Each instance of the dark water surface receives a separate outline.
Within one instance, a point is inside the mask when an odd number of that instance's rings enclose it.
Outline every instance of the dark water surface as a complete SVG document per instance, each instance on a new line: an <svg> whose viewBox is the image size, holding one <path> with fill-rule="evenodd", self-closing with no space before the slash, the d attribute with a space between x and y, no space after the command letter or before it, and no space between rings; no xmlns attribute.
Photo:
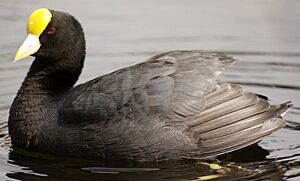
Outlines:
<svg viewBox="0 0 300 181"><path fill-rule="evenodd" d="M300 119L300 0L229 0L225 1L213 0L188 0L184 1L158 0L122 0L114 1L106 0L74 1L70 0L46 2L35 0L14 0L8 1L0 0L0 37L0 180L85 180L193 180L200 176L214 174L208 166L190 161L145 164L93 161L58 157L20 151L12 151L7 129L7 118L10 105L32 61L30 58L15 64L12 63L15 51L25 38L25 29L27 18L35 8L46 7L69 12L79 19L86 33L87 45L87 58L84 70L79 82L84 82L97 76L144 59L156 53L176 49L203 49L231 54L240 60L228 71L222 75L221 79L242 84L246 89L269 96L274 104L290 100L296 105L286 115L287 120L291 122L292 126L279 130L259 143L260 147L254 147L237 155L231 154L223 157L221 165L226 166L227 173L219 180L300 180ZM235 161L234 165L228 166L229 161Z"/></svg>

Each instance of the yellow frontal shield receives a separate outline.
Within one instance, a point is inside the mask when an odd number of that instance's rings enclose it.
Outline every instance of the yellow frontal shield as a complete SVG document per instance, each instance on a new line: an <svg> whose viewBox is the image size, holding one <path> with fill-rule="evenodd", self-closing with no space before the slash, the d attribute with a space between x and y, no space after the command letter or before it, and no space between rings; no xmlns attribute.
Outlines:
<svg viewBox="0 0 300 181"><path fill-rule="evenodd" d="M27 23L27 37L23 43L18 50L15 56L14 62L21 60L33 54L38 51L41 45L39 39L39 37L46 28L49 23L51 20L52 16L51 12L47 9L46 8L42 8L34 11L30 16Z"/></svg>

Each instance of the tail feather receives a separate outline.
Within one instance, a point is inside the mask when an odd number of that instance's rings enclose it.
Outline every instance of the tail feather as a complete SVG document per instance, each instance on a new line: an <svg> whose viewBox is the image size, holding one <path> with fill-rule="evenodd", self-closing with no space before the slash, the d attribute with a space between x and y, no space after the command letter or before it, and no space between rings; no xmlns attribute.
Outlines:
<svg viewBox="0 0 300 181"><path fill-rule="evenodd" d="M289 109L289 108L293 106L292 102L290 101L283 103L279 105L278 104L277 112L281 117L285 115Z"/></svg>

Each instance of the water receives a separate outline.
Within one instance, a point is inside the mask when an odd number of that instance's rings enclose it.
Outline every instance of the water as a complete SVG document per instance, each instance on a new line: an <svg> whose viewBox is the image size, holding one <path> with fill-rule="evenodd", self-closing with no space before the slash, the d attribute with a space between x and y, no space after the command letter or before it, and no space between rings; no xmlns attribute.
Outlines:
<svg viewBox="0 0 300 181"><path fill-rule="evenodd" d="M187 160L179 162L157 163L150 164L109 162L84 160L58 157L22 151L11 151L7 128L7 120L10 104L26 73L31 62L30 58L15 64L12 63L14 54L18 47L25 37L26 18L36 8L47 7L72 13L82 24L86 33L87 45L87 60L79 83L83 82L121 67L132 64L145 59L153 54L174 49L202 49L227 53L241 60L228 71L222 75L221 80L242 84L246 89L269 96L274 104L290 100L296 105L287 113L286 118L292 125L276 132L259 143L260 147L255 147L236 154L231 154L221 158L222 164L227 170L222 180L241 180L245 179L254 180L300 180L300 141L298 140L300 119L300 50L300 0L253 0L243 1L237 0L217 1L205 0L201 1L195 0L180 1L162 0L125 0L111 1L107 0L75 1L70 0L46 2L36 0L20 1L13 0L9 1L0 0L0 20L1 24L0 33L0 135L0 180L81 180L85 179L94 180L98 179L105 180L191 180L201 176L214 174L207 166ZM227 166L230 161L235 161L234 166Z"/></svg>

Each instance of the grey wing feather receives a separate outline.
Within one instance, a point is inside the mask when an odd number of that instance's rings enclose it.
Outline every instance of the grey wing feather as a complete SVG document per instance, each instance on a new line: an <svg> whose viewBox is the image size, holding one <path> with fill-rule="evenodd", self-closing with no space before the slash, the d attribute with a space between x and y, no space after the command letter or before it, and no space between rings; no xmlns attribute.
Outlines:
<svg viewBox="0 0 300 181"><path fill-rule="evenodd" d="M194 142L198 145L200 153L200 157L209 157L218 155L233 151L250 145L259 141L265 136L271 134L276 130L285 126L286 124L279 113L286 111L291 105L288 103L284 103L278 106L271 106L267 100L260 98L255 94L246 92L239 86L231 84L218 84L213 91L205 96L206 104L205 110L186 121L185 122L188 127L187 132L193 135Z"/></svg>
<svg viewBox="0 0 300 181"><path fill-rule="evenodd" d="M232 57L221 54L217 54L194 50L196 51L172 51L154 56L145 61L135 65L121 69L112 73L102 76L76 87L72 91L68 93L60 107L60 115L72 115L72 111L76 112L80 112L80 108L77 103L79 102L85 114L89 114L89 109L92 111L90 115L94 115L97 120L96 112L100 118L104 113L100 110L105 110L103 106L108 110L113 111L120 117L133 114L135 118L140 118L145 115L161 113L169 117L169 120L182 122L182 118L196 114L204 108L202 102L205 94L214 88L215 80L216 76L234 61ZM98 97L96 100L110 99L111 104L102 104L102 102L92 101L84 101L92 97ZM60 120L70 119L63 116Z"/></svg>
<svg viewBox="0 0 300 181"><path fill-rule="evenodd" d="M150 58L143 62L114 72L97 78L84 84L78 86L71 91L66 97L62 103L60 111L60 115L72 115L72 112L77 111L92 115L92 119L100 121L99 117L105 118L113 125L115 120L130 120L134 124L152 117L158 117L161 119L154 119L150 121L155 125L165 125L167 128L174 127L178 137L178 130L182 131L183 137L189 137L193 146L197 148L199 157L207 157L214 156L232 151L247 146L260 140L265 136L284 126L285 123L280 114L284 113L290 106L287 102L279 106L270 106L268 102L255 94L244 91L240 86L226 83L220 83L216 81L217 76L235 61L232 57L222 54L218 54L200 51L173 51L160 54ZM91 96L87 93L91 93L100 101L82 101ZM162 137L158 137L154 143L157 144ZM108 102L104 106L100 100ZM103 111L115 114L106 115ZM79 99L80 106L75 106ZM122 124L122 122L116 122L116 124ZM140 136L143 137L142 130ZM69 118L65 117L62 121ZM171 139L172 135L167 137ZM168 143L165 139L163 142Z"/></svg>

